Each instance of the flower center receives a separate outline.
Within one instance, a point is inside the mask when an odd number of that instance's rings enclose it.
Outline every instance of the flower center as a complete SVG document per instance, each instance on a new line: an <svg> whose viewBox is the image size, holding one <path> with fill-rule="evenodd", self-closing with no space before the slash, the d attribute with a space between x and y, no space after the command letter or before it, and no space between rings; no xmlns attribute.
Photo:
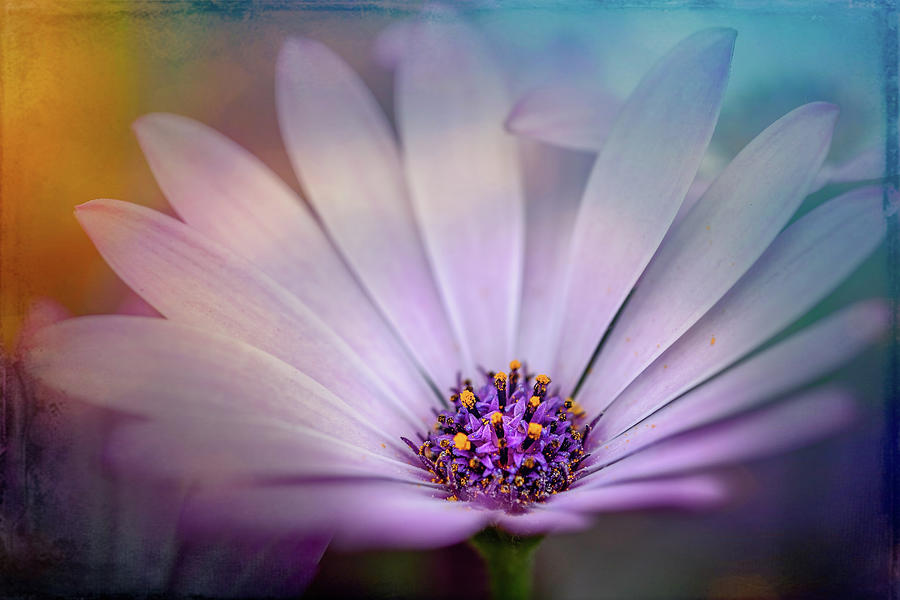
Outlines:
<svg viewBox="0 0 900 600"><path fill-rule="evenodd" d="M548 394L551 378L542 374L533 377L527 374L519 361L511 361L509 374L488 372L483 385L476 389L470 380L461 381L450 398L450 408L438 414L433 429L419 446L403 437L432 475L432 482L443 484L451 495L446 499L474 502L515 512L533 502L539 502L567 488L574 479L578 464L585 458L584 445L590 426L585 426L581 432L576 427L585 413L571 400Z"/></svg>

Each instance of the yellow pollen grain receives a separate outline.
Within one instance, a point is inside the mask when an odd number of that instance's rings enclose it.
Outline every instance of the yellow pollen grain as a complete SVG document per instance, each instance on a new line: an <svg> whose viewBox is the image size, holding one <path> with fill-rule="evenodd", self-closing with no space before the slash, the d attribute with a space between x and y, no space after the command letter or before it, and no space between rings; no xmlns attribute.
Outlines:
<svg viewBox="0 0 900 600"><path fill-rule="evenodd" d="M535 377L536 381L542 385L548 385L551 381L551 379L545 374L540 374Z"/></svg>
<svg viewBox="0 0 900 600"><path fill-rule="evenodd" d="M385 443L381 443L381 447L383 448L387 448L386 447Z"/></svg>
<svg viewBox="0 0 900 600"><path fill-rule="evenodd" d="M502 416L500 412L495 412L493 413L492 413L490 418L492 425L496 425L502 422Z"/></svg>
<svg viewBox="0 0 900 600"><path fill-rule="evenodd" d="M668 368L668 365L666 364L664 364L663 368L666 369Z"/></svg>
<svg viewBox="0 0 900 600"><path fill-rule="evenodd" d="M453 437L453 442L456 448L460 450L469 450L471 447L471 443L468 439L467 435L463 432L459 432Z"/></svg>
<svg viewBox="0 0 900 600"><path fill-rule="evenodd" d="M716 340L715 336L712 336L710 341L710 345L712 346L715 345L716 341Z"/></svg>
<svg viewBox="0 0 900 600"><path fill-rule="evenodd" d="M516 360L512 360L509 364L510 371L511 370L516 370L522 367L520 361Z"/></svg>
<svg viewBox="0 0 900 600"><path fill-rule="evenodd" d="M528 428L528 437L536 440L540 437L543 427L540 423L529 423Z"/></svg>
<svg viewBox="0 0 900 600"><path fill-rule="evenodd" d="M710 231L711 230L711 226L709 225L707 225L706 228L707 231Z"/></svg>
<svg viewBox="0 0 900 600"><path fill-rule="evenodd" d="M540 398L537 396L532 395L534 396L530 397L529 404L532 408L537 408L540 404Z"/></svg>
<svg viewBox="0 0 900 600"><path fill-rule="evenodd" d="M475 404L475 396L473 392L469 390L464 390L460 395L460 399L462 404L467 408L472 408Z"/></svg>
<svg viewBox="0 0 900 600"><path fill-rule="evenodd" d="M578 403L573 401L571 406L569 407L568 411L574 414L575 416L579 416L585 414L584 410Z"/></svg>
<svg viewBox="0 0 900 600"><path fill-rule="evenodd" d="M494 376L495 385L500 386L505 386L507 377L506 373L502 372L497 372Z"/></svg>

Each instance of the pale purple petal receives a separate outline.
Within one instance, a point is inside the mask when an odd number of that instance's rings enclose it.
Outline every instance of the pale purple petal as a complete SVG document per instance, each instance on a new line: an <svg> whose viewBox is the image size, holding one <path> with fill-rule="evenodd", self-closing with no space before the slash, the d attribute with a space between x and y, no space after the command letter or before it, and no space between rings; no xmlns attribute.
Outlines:
<svg viewBox="0 0 900 600"><path fill-rule="evenodd" d="M591 513L612 512L666 508L708 509L721 505L732 497L733 487L726 478L712 475L692 475L686 476L617 484L596 488L584 485L573 488L562 494L555 496L547 506L562 509Z"/></svg>
<svg viewBox="0 0 900 600"><path fill-rule="evenodd" d="M823 165L811 187L811 193L816 191L829 184L836 183L843 183L884 178L886 164L884 150L884 144L879 144L861 152L842 162L830 162Z"/></svg>
<svg viewBox="0 0 900 600"><path fill-rule="evenodd" d="M237 340L168 320L125 316L77 317L33 335L30 351L24 356L24 364L31 374L68 395L137 415L172 420L226 417L236 419L261 419L306 426L322 432L339 433L342 440L381 454L389 453L385 446L398 446L404 456L409 450L396 438L376 428L343 401L311 378L263 351Z"/></svg>
<svg viewBox="0 0 900 600"><path fill-rule="evenodd" d="M848 425L856 415L855 404L846 392L833 388L819 388L786 402L726 421L691 431L682 435L664 440L590 474L582 480L584 486L607 485L629 480L664 476L759 458L788 451L835 433Z"/></svg>
<svg viewBox="0 0 900 600"><path fill-rule="evenodd" d="M681 396L614 438L601 444L582 466L599 466L606 465L657 441L753 408L771 398L794 389L831 371L852 358L887 332L889 313L885 302L876 300L856 304L807 328ZM670 393L664 397L673 398Z"/></svg>
<svg viewBox="0 0 900 600"><path fill-rule="evenodd" d="M402 141L409 188L431 263L454 328L462 343L469 370L474 362L491 369L509 362L518 315L524 247L524 218L516 140L502 125L511 106L502 74L493 62L477 33L440 11L431 13L417 25L412 46L397 70L397 118Z"/></svg>
<svg viewBox="0 0 900 600"><path fill-rule="evenodd" d="M622 102L607 92L597 89L559 85L547 85L532 90L517 101L506 122L507 129L518 135L528 137L564 148L593 152L599 151L611 129Z"/></svg>
<svg viewBox="0 0 900 600"><path fill-rule="evenodd" d="M646 370L609 407L597 428L598 439L608 439L652 412L662 404L739 359L805 313L843 281L880 244L885 232L885 222L882 212L880 187L870 187L849 192L812 211L782 233L761 258L719 302ZM583 398L593 409L604 396L596 390L593 379L585 386Z"/></svg>
<svg viewBox="0 0 900 600"><path fill-rule="evenodd" d="M559 148L524 138L521 143L524 188L526 204L526 245L521 310L515 356L526 359L528 368L535 372L548 372L553 368L554 350L547 342L553 332L554 322L551 316L561 309L560 290L563 284L570 237L586 181L595 157L587 153Z"/></svg>
<svg viewBox="0 0 900 600"><path fill-rule="evenodd" d="M302 425L284 424L252 417L235 418L231 416L211 414L205 418L190 414L181 419L123 425L116 429L106 449L106 459L120 471L175 482L210 483L231 480L273 480L298 482L337 479L368 480L379 479L418 483L427 482L425 470L399 460L361 448L344 441L342 430L323 433Z"/></svg>
<svg viewBox="0 0 900 600"><path fill-rule="evenodd" d="M279 121L293 167L313 207L356 275L424 368L443 390L454 383L460 363L458 349L428 264L405 184L396 142L380 106L358 76L339 57L323 45L310 40L298 39L285 43L278 61L276 93ZM326 293L322 301L340 304L334 293ZM368 337L358 327L348 324L355 337ZM335 305L336 315L350 316Z"/></svg>
<svg viewBox="0 0 900 600"><path fill-rule="evenodd" d="M546 342L558 347L554 379L568 394L581 375L608 325L661 242L691 184L714 129L726 83L736 33L731 29L708 29L682 41L652 68L623 106L591 173L573 232L564 291L566 298L560 316L558 343Z"/></svg>
<svg viewBox="0 0 900 600"><path fill-rule="evenodd" d="M329 484L240 488L214 488L200 491L186 506L184 520L192 530L214 530L227 523L229 527L254 531L308 532L319 531L334 531L333 547L343 550L400 547L432 548L463 541L484 527L492 513L457 502L449 502L433 495L433 490L415 485L384 482Z"/></svg>
<svg viewBox="0 0 900 600"><path fill-rule="evenodd" d="M828 149L837 113L836 106L814 102L797 109L777 121L747 145L710 187L706 193L668 238L651 263L618 319L589 375L594 408L603 409L648 365L695 323L758 259L800 205Z"/></svg>
<svg viewBox="0 0 900 600"><path fill-rule="evenodd" d="M504 530L511 534L525 536L569 533L583 530L588 528L593 524L590 518L565 508L557 508L549 506L535 506L526 513L518 514L512 514L501 511L496 511L491 524ZM564 491L560 496L569 493Z"/></svg>
<svg viewBox="0 0 900 600"><path fill-rule="evenodd" d="M170 114L151 114L141 118L134 125L139 140L160 186L177 213L194 229L245 259L285 289L297 296L309 310L350 347L402 397L413 402L431 398L431 390L387 324L344 264L312 215L289 188L258 159L221 134L193 120ZM440 308L433 303L430 310L422 297L412 296L422 302L422 311L440 318Z"/></svg>
<svg viewBox="0 0 900 600"><path fill-rule="evenodd" d="M176 220L141 206L113 200L97 200L78 207L77 217L105 259L121 278L167 318L240 339L289 363L327 388L391 435L407 433L402 416L413 426L419 426L429 411L430 399L418 397L416 405L404 405L353 351L296 298L245 261ZM415 408L421 417L414 417L410 409Z"/></svg>

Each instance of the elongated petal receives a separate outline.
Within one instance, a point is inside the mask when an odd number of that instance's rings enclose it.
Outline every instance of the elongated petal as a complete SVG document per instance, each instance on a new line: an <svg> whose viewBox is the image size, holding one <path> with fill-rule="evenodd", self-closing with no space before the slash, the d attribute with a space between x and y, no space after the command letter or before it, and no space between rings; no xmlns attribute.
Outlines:
<svg viewBox="0 0 900 600"><path fill-rule="evenodd" d="M551 85L537 88L527 93L517 101L506 122L507 128L513 133L538 140L564 148L593 152L599 151L611 129L621 104L618 99L609 94L597 89L559 85Z"/></svg>
<svg viewBox="0 0 900 600"><path fill-rule="evenodd" d="M571 391L610 322L664 237L695 175L716 123L728 74L735 36L734 30L716 29L699 32L677 45L644 78L623 107L593 168L572 235L564 306L557 365L554 370L565 393Z"/></svg>
<svg viewBox="0 0 900 600"><path fill-rule="evenodd" d="M193 228L247 260L301 300L313 313L378 373L384 373L402 396L430 398L429 388L391 330L346 267L313 217L291 190L260 161L223 135L193 120L170 114L150 114L139 120L133 125L158 182L178 214ZM430 309L423 301L423 312Z"/></svg>
<svg viewBox="0 0 900 600"><path fill-rule="evenodd" d="M536 506L527 512L520 514L511 514L504 511L496 511L491 524L512 534L524 536L567 533L588 529L592 523L591 519L581 514L563 507L558 508L547 506Z"/></svg>
<svg viewBox="0 0 900 600"><path fill-rule="evenodd" d="M860 264L880 243L884 236L885 222L882 213L880 188L870 187L850 192L818 208L788 228L728 294L693 327L665 352L621 395L610 406L598 427L599 439L607 439L633 424L667 400L692 387L742 357L802 315L830 292ZM586 386L585 400L594 392L594 388Z"/></svg>
<svg viewBox="0 0 900 600"><path fill-rule="evenodd" d="M705 314L763 253L800 204L828 149L837 113L834 105L815 103L798 108L780 119L758 136L735 158L673 232L650 265L607 339L590 375L598 408L605 408L628 383Z"/></svg>
<svg viewBox="0 0 900 600"><path fill-rule="evenodd" d="M518 313L523 255L524 224L516 141L502 126L511 105L505 89L503 74L492 62L480 38L466 26L438 12L418 25L409 52L397 69L397 115L410 191L428 253L453 326L464 345L464 354L472 362L488 367L505 364L510 358Z"/></svg>
<svg viewBox="0 0 900 600"><path fill-rule="evenodd" d="M853 401L846 392L832 388L824 388L809 392L796 399L740 417L689 432L656 444L586 476L583 481L585 487L610 484L628 480L664 476L758 458L786 451L809 443L836 432L847 425L856 415Z"/></svg>
<svg viewBox="0 0 900 600"><path fill-rule="evenodd" d="M241 341L164 319L117 316L80 317L44 330L34 337L33 347L24 362L29 372L66 394L138 415L169 420L214 418L253 419L304 425L376 452L385 453L384 445L399 445L398 441L379 431L326 388L282 361Z"/></svg>
<svg viewBox="0 0 900 600"><path fill-rule="evenodd" d="M727 480L711 475L695 475L617 484L596 488L582 485L571 489L553 498L548 505L556 508L589 513L614 512L660 508L672 508L707 509L721 504L730 498L732 489Z"/></svg>
<svg viewBox="0 0 900 600"><path fill-rule="evenodd" d="M553 366L554 348L546 342L552 335L555 324L551 316L561 309L561 290L566 270L566 261L572 229L586 182L594 161L594 156L586 153L558 148L539 142L525 139L521 141L524 187L526 202L526 248L520 320L515 355L526 359L528 368L535 372L549 372Z"/></svg>
<svg viewBox="0 0 900 600"><path fill-rule="evenodd" d="M460 364L458 349L427 261L405 185L396 143L383 112L363 82L340 58L318 42L300 39L286 42L279 58L276 92L279 121L292 164L316 212L360 281L426 370L442 389L454 383ZM335 307L336 314L347 314Z"/></svg>
<svg viewBox="0 0 900 600"><path fill-rule="evenodd" d="M228 418L212 414L203 419L193 415L181 419L122 426L116 430L107 447L107 459L123 472L141 474L166 481L215 483L229 480L250 481L317 481L337 479L344 480L395 480L413 483L426 482L426 473L420 468L363 449L343 441L343 432L339 430L325 434L302 425L285 425L252 417Z"/></svg>
<svg viewBox="0 0 900 600"><path fill-rule="evenodd" d="M77 217L105 259L121 278L167 318L234 337L270 353L294 366L333 392L388 433L400 436L405 415L415 427L421 423L378 379L361 359L297 299L252 266L178 221L140 206L112 200L98 200L79 206ZM413 398L421 415L427 414L427 400Z"/></svg>
<svg viewBox="0 0 900 600"><path fill-rule="evenodd" d="M430 489L408 484L373 482L364 484L347 482L331 484L212 489L197 494L185 508L185 522L190 529L207 530L219 528L226 522L229 526L257 531L302 531L331 530L335 532L333 547L344 550L378 547L437 547L462 541L483 527L492 513L487 511L433 497Z"/></svg>
<svg viewBox="0 0 900 600"><path fill-rule="evenodd" d="M629 429L601 445L584 466L601 466L615 461L659 440L726 418L755 407L768 399L796 388L825 374L849 360L887 332L889 312L884 301L869 301L852 306L810 327L740 364L676 399Z"/></svg>
<svg viewBox="0 0 900 600"><path fill-rule="evenodd" d="M826 185L833 183L843 183L883 178L885 173L885 164L884 145L880 144L863 151L842 162L826 163L819 172L811 188L811 192L817 191Z"/></svg>

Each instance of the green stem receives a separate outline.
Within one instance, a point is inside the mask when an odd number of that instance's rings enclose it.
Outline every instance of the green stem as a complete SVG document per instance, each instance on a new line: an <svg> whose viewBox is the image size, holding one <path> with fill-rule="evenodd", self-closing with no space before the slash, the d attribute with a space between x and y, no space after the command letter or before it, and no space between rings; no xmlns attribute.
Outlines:
<svg viewBox="0 0 900 600"><path fill-rule="evenodd" d="M491 589L491 597L495 600L529 600L532 594L533 572L535 552L544 536L522 537L514 536L495 528L487 528L469 539L471 545L475 548L484 560Z"/></svg>

